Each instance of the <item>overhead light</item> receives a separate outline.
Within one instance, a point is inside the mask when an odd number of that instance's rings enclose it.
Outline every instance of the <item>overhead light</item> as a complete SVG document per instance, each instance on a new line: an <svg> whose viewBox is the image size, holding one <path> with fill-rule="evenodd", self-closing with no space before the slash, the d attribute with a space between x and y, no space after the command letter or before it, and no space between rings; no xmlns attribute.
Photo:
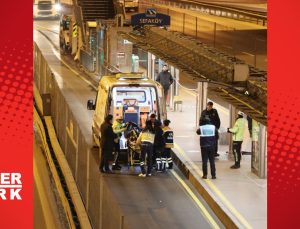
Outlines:
<svg viewBox="0 0 300 229"><path fill-rule="evenodd" d="M61 11L62 7L60 4L55 4L55 6L54 6L56 11Z"/></svg>

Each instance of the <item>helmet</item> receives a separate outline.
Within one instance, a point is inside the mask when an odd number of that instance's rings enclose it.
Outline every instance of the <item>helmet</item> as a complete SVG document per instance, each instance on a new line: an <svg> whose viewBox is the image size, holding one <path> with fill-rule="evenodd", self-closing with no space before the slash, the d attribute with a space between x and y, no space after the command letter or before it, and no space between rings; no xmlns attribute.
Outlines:
<svg viewBox="0 0 300 229"><path fill-rule="evenodd" d="M238 115L243 116L245 115L242 111L238 111Z"/></svg>

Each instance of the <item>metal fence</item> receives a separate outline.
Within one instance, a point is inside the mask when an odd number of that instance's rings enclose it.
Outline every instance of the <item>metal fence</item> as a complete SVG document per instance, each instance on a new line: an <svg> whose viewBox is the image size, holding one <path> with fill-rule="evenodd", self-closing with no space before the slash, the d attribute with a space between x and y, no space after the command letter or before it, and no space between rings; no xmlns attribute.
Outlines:
<svg viewBox="0 0 300 229"><path fill-rule="evenodd" d="M266 30L262 29L258 30L237 30L232 27L226 26L184 13L169 9L169 8L155 6L156 9L161 13L168 14L171 18L171 25L169 29L173 31L177 31L197 39L206 44L244 61L248 64L262 70L266 70L267 62L267 51ZM153 6L148 4L140 4L140 9L142 10Z"/></svg>
<svg viewBox="0 0 300 229"><path fill-rule="evenodd" d="M94 56L92 52L87 52L86 50L82 49L80 51L80 58L82 66L90 72L94 72L95 70L95 60Z"/></svg>
<svg viewBox="0 0 300 229"><path fill-rule="evenodd" d="M145 4L151 4L164 5L169 7L173 7L192 10L203 13L216 16L229 18L235 20L244 21L260 25L267 26L267 21L266 10L262 9L251 9L251 7L248 9L239 8L239 7L219 5L215 3L202 2L190 0L173 0L169 1L161 0L140 0L140 3Z"/></svg>

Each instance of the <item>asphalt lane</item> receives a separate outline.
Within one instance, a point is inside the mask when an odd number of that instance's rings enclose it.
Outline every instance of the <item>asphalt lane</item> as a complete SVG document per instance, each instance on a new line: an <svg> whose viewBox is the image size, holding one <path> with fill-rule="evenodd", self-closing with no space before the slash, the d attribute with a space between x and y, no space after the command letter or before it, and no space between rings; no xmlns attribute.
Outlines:
<svg viewBox="0 0 300 229"><path fill-rule="evenodd" d="M130 228L164 228L168 227L177 228L186 228L190 229L197 228L212 228L213 223L209 221L190 194L171 173L159 174L148 179L139 178L135 172L135 175L127 175L117 174L105 176L105 180L109 185L110 189L113 194L125 217L130 222ZM80 123L80 128L85 134L86 140L91 139L92 112L86 110L86 101L95 97L96 93L90 86L77 76L60 61L57 54L51 43L39 32L34 30L34 39L40 48L51 67L56 72L55 76L60 83L62 89L66 95L71 107L74 112L75 119ZM98 171L98 152L94 149L92 158L93 174L90 175L95 179L100 179L100 175ZM223 227L206 204L196 192L193 192L199 201L200 199L214 222L218 222L217 223L221 229ZM49 26L52 26L54 22L49 22ZM47 26L47 23L43 22L43 26ZM39 23L35 21L35 26ZM189 188L193 191L193 186Z"/></svg>

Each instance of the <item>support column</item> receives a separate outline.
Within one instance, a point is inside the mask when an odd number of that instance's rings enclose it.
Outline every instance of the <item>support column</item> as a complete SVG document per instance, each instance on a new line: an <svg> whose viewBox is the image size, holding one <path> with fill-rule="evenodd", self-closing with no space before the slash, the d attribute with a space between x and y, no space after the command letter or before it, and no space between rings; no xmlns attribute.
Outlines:
<svg viewBox="0 0 300 229"><path fill-rule="evenodd" d="M175 78L178 83L179 81L180 77L179 79L180 73L179 69L176 68L175 71L174 78L174 80ZM179 95L179 84L175 82L175 95Z"/></svg>
<svg viewBox="0 0 300 229"><path fill-rule="evenodd" d="M260 125L260 162L259 177L262 178L266 178L267 174L267 133L266 126L262 125Z"/></svg>
<svg viewBox="0 0 300 229"><path fill-rule="evenodd" d="M236 109L233 105L229 105L229 122L230 128L234 126L235 123L237 110ZM229 141L229 147L228 156L229 158L233 158L233 147L232 138L232 134L230 134Z"/></svg>
<svg viewBox="0 0 300 229"><path fill-rule="evenodd" d="M197 85L197 89L196 106L196 127L197 129L199 125L199 121L201 114L201 112L205 109L207 102L207 89L208 83L206 82L198 82Z"/></svg>
<svg viewBox="0 0 300 229"><path fill-rule="evenodd" d="M147 78L153 78L151 77L152 67L152 55L149 51L147 54Z"/></svg>
<svg viewBox="0 0 300 229"><path fill-rule="evenodd" d="M155 57L156 59L155 55L151 54L151 79L155 80L156 76L155 78Z"/></svg>
<svg viewBox="0 0 300 229"><path fill-rule="evenodd" d="M170 86L169 95L169 107L174 110L174 106L173 108L174 104L173 102L174 100L175 90L174 86L175 82L174 84ZM170 66L170 71L171 75L175 78L175 68L172 66Z"/></svg>
<svg viewBox="0 0 300 229"><path fill-rule="evenodd" d="M252 119L252 131L251 129L252 135L252 145L251 166L251 171L255 174L260 178L266 178L267 174L266 168L267 158L267 134L266 127L255 120Z"/></svg>
<svg viewBox="0 0 300 229"><path fill-rule="evenodd" d="M266 126L261 125L260 131L261 133L261 176L259 177L264 178L268 177L267 176L267 154L268 150L267 143L268 136L266 135L268 134Z"/></svg>

